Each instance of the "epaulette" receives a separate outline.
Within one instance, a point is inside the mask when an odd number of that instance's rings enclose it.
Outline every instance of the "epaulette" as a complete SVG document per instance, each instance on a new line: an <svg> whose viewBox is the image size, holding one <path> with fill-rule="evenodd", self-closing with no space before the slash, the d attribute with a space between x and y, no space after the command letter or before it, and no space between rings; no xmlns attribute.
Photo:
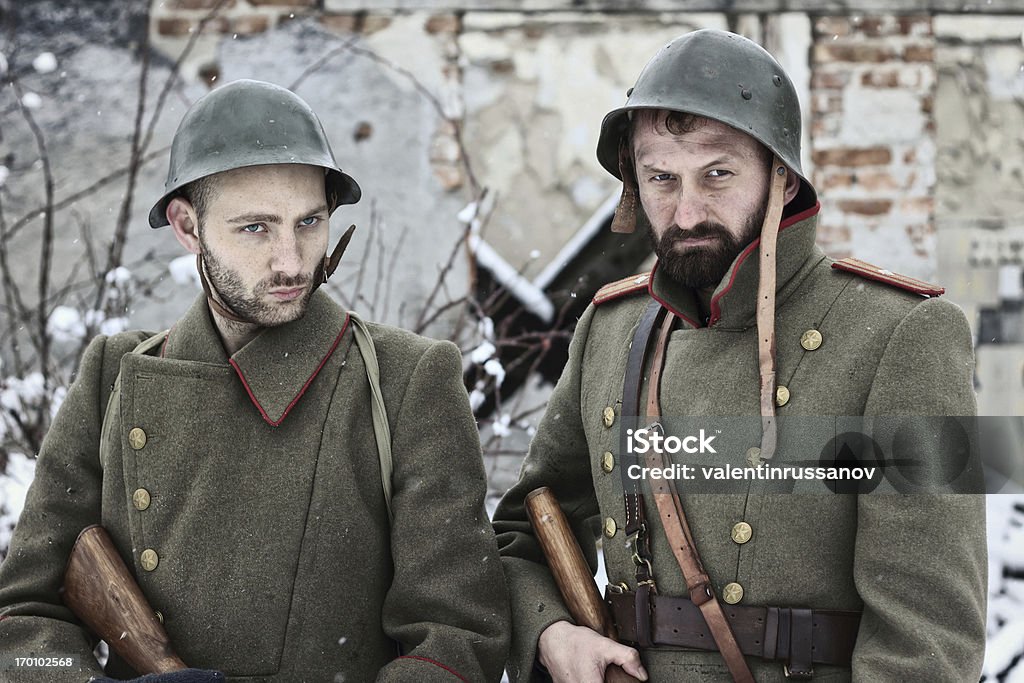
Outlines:
<svg viewBox="0 0 1024 683"><path fill-rule="evenodd" d="M849 256L833 263L832 268L856 274L868 279L880 282L924 296L931 297L942 295L945 291L944 287L890 271Z"/></svg>
<svg viewBox="0 0 1024 683"><path fill-rule="evenodd" d="M607 302L641 291L647 291L650 276L650 272L646 273L630 276L605 285L598 290L593 299L594 305L598 306Z"/></svg>

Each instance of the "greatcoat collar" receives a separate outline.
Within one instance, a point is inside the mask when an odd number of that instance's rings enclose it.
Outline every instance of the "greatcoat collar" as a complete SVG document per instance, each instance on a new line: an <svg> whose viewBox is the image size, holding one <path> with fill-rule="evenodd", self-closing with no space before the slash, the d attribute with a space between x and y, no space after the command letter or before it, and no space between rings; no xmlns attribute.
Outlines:
<svg viewBox="0 0 1024 683"><path fill-rule="evenodd" d="M707 326L719 329L744 330L756 324L756 303L759 274L759 256L760 236L738 255L725 274L712 295ZM817 216L821 204L817 204L813 207L783 220L779 228L776 269L776 308L781 307L807 274L826 255L815 245ZM657 262L648 283L649 294L675 314L687 326L696 328L704 326L700 316L697 292L676 282L658 268Z"/></svg>
<svg viewBox="0 0 1024 683"><path fill-rule="evenodd" d="M228 359L204 295L199 296L187 312L171 329L161 351L161 357L211 364L231 364L255 407L267 423L275 427L281 424L338 346L348 326L349 316L323 291L315 291L311 298L305 315L296 321L278 326L266 328Z"/></svg>

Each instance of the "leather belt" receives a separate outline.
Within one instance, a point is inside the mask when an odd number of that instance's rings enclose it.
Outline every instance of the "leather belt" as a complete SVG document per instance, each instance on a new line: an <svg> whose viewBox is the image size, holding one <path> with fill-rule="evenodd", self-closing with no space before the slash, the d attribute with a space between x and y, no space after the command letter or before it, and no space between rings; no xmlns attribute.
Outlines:
<svg viewBox="0 0 1024 683"><path fill-rule="evenodd" d="M755 656L771 661L784 661L787 666L787 675L798 678L811 676L814 664L850 667L861 616L860 612L773 607L729 605L723 607L731 629L744 655ZM650 598L652 606L650 635L654 644L713 651L718 649L699 608L688 598L654 595ZM606 597L621 640L637 644L634 594L630 590L619 593L608 591Z"/></svg>

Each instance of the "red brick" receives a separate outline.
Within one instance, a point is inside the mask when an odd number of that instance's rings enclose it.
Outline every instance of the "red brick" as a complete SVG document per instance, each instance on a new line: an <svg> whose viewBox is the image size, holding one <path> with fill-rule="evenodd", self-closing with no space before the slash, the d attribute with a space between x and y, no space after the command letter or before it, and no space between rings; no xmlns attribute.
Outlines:
<svg viewBox="0 0 1024 683"><path fill-rule="evenodd" d="M897 18L901 34L905 35L924 36L931 36L933 32L931 17L927 15L905 15Z"/></svg>
<svg viewBox="0 0 1024 683"><path fill-rule="evenodd" d="M831 94L820 91L812 96L813 111L818 114L831 113L837 113L842 111L842 97L838 94Z"/></svg>
<svg viewBox="0 0 1024 683"><path fill-rule="evenodd" d="M841 172L837 173L826 173L823 178L815 183L816 187L823 191L853 187L856 180L855 174L847 172Z"/></svg>
<svg viewBox="0 0 1024 683"><path fill-rule="evenodd" d="M307 8L312 8L317 6L317 0L247 0L251 5L258 6L272 6L279 7L283 6Z"/></svg>
<svg viewBox="0 0 1024 683"><path fill-rule="evenodd" d="M847 86L850 80L848 72L831 72L815 70L811 79L811 89L841 89Z"/></svg>
<svg viewBox="0 0 1024 683"><path fill-rule="evenodd" d="M457 165L445 164L433 164L433 168L434 174L445 191L452 192L462 187L465 181L463 175L461 167Z"/></svg>
<svg viewBox="0 0 1024 683"><path fill-rule="evenodd" d="M882 199L847 199L843 200L839 200L837 204L839 209L846 213L852 213L872 216L886 214L891 210L893 204L892 200Z"/></svg>
<svg viewBox="0 0 1024 683"><path fill-rule="evenodd" d="M158 34L166 36L181 36L188 35L193 27L192 21L181 18L161 18L157 20L157 30Z"/></svg>
<svg viewBox="0 0 1024 683"><path fill-rule="evenodd" d="M231 23L231 29L233 33L242 34L252 34L265 32L269 27L269 17L260 15L251 15L234 18Z"/></svg>
<svg viewBox="0 0 1024 683"><path fill-rule="evenodd" d="M891 16L873 16L863 18L860 23L856 25L857 32L869 37L882 37L894 35L899 32L899 25L895 18Z"/></svg>
<svg viewBox="0 0 1024 683"><path fill-rule="evenodd" d="M377 32L386 28L393 22L390 16L379 14L369 14L364 16L361 31L367 35Z"/></svg>
<svg viewBox="0 0 1024 683"><path fill-rule="evenodd" d="M907 62L930 62L934 61L934 47L930 45L909 45L903 49L903 60Z"/></svg>
<svg viewBox="0 0 1024 683"><path fill-rule="evenodd" d="M814 30L817 36L827 39L829 39L833 36L846 36L850 34L851 28L849 19L845 17L833 16L823 16L816 19L814 25Z"/></svg>
<svg viewBox="0 0 1024 683"><path fill-rule="evenodd" d="M429 33L433 34L442 33L458 33L460 29L460 20L458 16L453 14L441 14L439 15L434 15L428 18L425 24L425 30Z"/></svg>
<svg viewBox="0 0 1024 683"><path fill-rule="evenodd" d="M912 213L916 213L930 215L934 207L933 199L930 197L915 197L913 198L905 198L900 201L900 208L901 212Z"/></svg>
<svg viewBox="0 0 1024 683"><path fill-rule="evenodd" d="M900 185L890 173L886 172L862 172L855 175L855 182L857 186L871 192L886 190L892 190L899 189Z"/></svg>
<svg viewBox="0 0 1024 683"><path fill-rule="evenodd" d="M358 31L362 25L361 17L353 14L325 14L320 17L320 23L329 30L340 33L353 33Z"/></svg>
<svg viewBox="0 0 1024 683"><path fill-rule="evenodd" d="M819 63L845 62L862 63L880 63L895 60L898 56L892 47L886 45L858 43L847 44L828 42L816 44L813 50L814 62Z"/></svg>
<svg viewBox="0 0 1024 683"><path fill-rule="evenodd" d="M861 85L868 87L885 88L893 88L900 87L900 75L898 71L892 70L870 70L862 73L861 78Z"/></svg>
<svg viewBox="0 0 1024 683"><path fill-rule="evenodd" d="M819 166L831 165L848 167L887 164L891 162L892 156L891 149L884 147L860 148L845 148L820 149L813 152L814 163Z"/></svg>

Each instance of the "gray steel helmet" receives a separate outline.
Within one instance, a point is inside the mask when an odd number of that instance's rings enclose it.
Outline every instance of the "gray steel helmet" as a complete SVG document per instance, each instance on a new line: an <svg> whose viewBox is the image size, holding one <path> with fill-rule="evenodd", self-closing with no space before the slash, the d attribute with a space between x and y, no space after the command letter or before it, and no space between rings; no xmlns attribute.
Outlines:
<svg viewBox="0 0 1024 683"><path fill-rule="evenodd" d="M664 46L645 66L634 86L628 93L626 105L608 113L603 120L596 154L602 166L616 178L623 179L619 167L619 147L621 138L628 130L630 112L640 109L662 109L694 114L719 121L748 134L766 146L799 176L811 203L816 200L814 190L802 171L800 156L801 124L800 105L792 82L777 61L759 45L737 34L713 29L702 29L683 35Z"/></svg>
<svg viewBox="0 0 1024 683"><path fill-rule="evenodd" d="M304 164L324 167L327 171L325 182L328 202L332 210L340 205L356 203L362 194L358 184L338 167L321 123L307 103L290 91L274 84L253 80L238 80L219 87L195 102L186 113L178 127L173 140L164 195L149 212L149 222L153 229L167 225L166 207L182 187L202 177L237 168L270 164Z"/></svg>

